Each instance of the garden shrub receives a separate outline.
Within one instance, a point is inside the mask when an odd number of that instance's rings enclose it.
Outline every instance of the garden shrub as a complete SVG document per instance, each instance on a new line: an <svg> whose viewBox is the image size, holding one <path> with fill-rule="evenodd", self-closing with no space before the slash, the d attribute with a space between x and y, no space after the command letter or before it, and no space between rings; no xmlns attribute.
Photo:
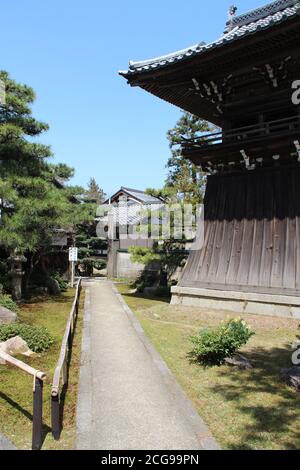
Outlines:
<svg viewBox="0 0 300 470"><path fill-rule="evenodd" d="M10 295L6 294L0 293L0 306L1 306L16 313L20 312L19 311L19 308L17 304L15 303Z"/></svg>
<svg viewBox="0 0 300 470"><path fill-rule="evenodd" d="M171 294L171 290L170 287L162 287L158 286L153 293L154 296L158 298L170 298Z"/></svg>
<svg viewBox="0 0 300 470"><path fill-rule="evenodd" d="M90 258L83 258L85 259L80 260L80 265L83 267L84 273L87 277L91 277L93 274L94 264L94 260Z"/></svg>
<svg viewBox="0 0 300 470"><path fill-rule="evenodd" d="M136 288L139 293L143 293L144 289L148 287L158 286L159 282L159 273L154 271L151 271L143 270L133 284L133 287Z"/></svg>
<svg viewBox="0 0 300 470"><path fill-rule="evenodd" d="M11 338L16 336L20 336L28 345L28 346L33 352L38 353L48 350L50 348L54 341L53 337L49 333L45 327L40 327L19 323L15 323L9 324L0 325L0 342L4 342Z"/></svg>
<svg viewBox="0 0 300 470"><path fill-rule="evenodd" d="M101 259L97 259L89 257L85 257L87 258L79 259L79 262L77 266L77 270L79 273L83 273L85 276L90 277L94 274L94 269L99 270L99 271L105 268L107 264L106 260Z"/></svg>
<svg viewBox="0 0 300 470"><path fill-rule="evenodd" d="M190 339L194 347L191 353L191 357L198 362L205 365L220 365L224 363L226 358L232 357L242 346L246 344L251 337L255 334L250 328L245 321L239 318L240 319L232 319L225 323L223 323L219 326L214 328L207 328L202 330L198 335L190 337Z"/></svg>
<svg viewBox="0 0 300 470"><path fill-rule="evenodd" d="M107 265L107 264L106 260L102 260L100 259L98 260L94 260L93 264L95 269L100 271L101 270L105 269Z"/></svg>
<svg viewBox="0 0 300 470"><path fill-rule="evenodd" d="M8 275L7 274L7 273L9 270L8 266L6 261L0 260L0 294L3 292L8 292L9 290L10 284L10 280Z"/></svg>
<svg viewBox="0 0 300 470"><path fill-rule="evenodd" d="M51 278L57 281L59 285L61 292L66 292L68 288L68 282L59 274L61 273L56 272L52 274L51 273Z"/></svg>

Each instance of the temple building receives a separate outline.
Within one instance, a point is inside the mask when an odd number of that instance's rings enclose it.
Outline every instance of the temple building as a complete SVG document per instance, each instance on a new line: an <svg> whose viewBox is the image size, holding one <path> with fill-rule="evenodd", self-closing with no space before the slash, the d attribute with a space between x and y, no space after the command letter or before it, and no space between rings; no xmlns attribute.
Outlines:
<svg viewBox="0 0 300 470"><path fill-rule="evenodd" d="M182 140L182 154L200 167L208 175L205 202L205 241L202 250L192 252L177 287L173 288L172 302L264 314L300 317L300 111L299 100L293 99L300 77L300 2L293 0L277 0L256 10L237 16L235 7L231 7L225 31L220 38L209 44L199 44L178 52L150 60L130 63L128 71L121 73L131 86L138 86L156 96L216 125L219 130L208 135L200 135L195 140Z"/></svg>
<svg viewBox="0 0 300 470"><path fill-rule="evenodd" d="M151 248L154 242L148 238L139 238L135 239L125 235L134 233L134 227L142 221L145 217L144 211L150 208L157 211L163 204L162 200L152 196L141 190L134 189L125 187L121 187L117 192L104 202L103 204L115 209L113 212L113 218L115 221L115 228L112 238L108 240L107 269L107 273L109 277L118 278L126 278L136 280L143 270L145 270L145 266L131 261L129 249L134 246ZM149 272L158 270L152 264L146 268ZM108 217L103 217L101 221L108 223Z"/></svg>

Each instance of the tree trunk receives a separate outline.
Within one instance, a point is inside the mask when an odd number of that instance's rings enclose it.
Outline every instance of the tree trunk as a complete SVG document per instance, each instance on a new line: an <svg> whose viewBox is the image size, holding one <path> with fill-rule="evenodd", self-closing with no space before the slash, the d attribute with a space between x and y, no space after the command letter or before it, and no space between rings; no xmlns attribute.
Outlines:
<svg viewBox="0 0 300 470"><path fill-rule="evenodd" d="M23 280L23 286L25 295L28 291L30 281L35 267L39 262L41 257L40 253L27 253L27 262L25 268L25 272Z"/></svg>

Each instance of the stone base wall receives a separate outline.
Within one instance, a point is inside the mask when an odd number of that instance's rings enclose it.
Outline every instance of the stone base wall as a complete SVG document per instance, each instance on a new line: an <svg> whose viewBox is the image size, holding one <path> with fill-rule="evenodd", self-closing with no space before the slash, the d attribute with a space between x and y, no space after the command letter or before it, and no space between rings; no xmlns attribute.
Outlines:
<svg viewBox="0 0 300 470"><path fill-rule="evenodd" d="M203 308L207 308L225 310L238 313L245 313L272 316L296 319L300 319L300 298L291 296L236 292L207 289L181 287L173 287L171 305L182 305Z"/></svg>

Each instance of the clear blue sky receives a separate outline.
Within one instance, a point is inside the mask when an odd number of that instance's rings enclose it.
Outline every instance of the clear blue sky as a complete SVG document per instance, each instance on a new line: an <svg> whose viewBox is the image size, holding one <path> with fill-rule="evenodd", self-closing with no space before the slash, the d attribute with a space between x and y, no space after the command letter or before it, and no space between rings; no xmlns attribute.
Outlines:
<svg viewBox="0 0 300 470"><path fill-rule="evenodd" d="M173 126L180 114L178 109L136 88L130 88L118 74L118 70L127 68L129 59L138 60L150 58L180 49L204 41L215 40L223 30L232 0L216 0L208 2L197 0L153 0L149 1L133 0L104 1L100 0L9 0L1 4L0 51L0 68L8 71L18 81L31 85L37 92L37 101L34 107L35 116L49 123L52 130L41 140L52 145L56 161L65 162L77 169L74 183L85 185L92 175L109 195L122 185L141 189L162 186L166 175L165 166L169 153L165 132ZM261 6L265 0L237 0L238 13Z"/></svg>

